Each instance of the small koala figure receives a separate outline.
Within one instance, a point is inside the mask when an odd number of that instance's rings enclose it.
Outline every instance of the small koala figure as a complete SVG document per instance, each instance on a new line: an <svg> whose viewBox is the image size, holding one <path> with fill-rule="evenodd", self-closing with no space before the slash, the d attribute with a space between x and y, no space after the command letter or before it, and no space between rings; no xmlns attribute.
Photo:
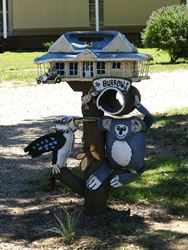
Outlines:
<svg viewBox="0 0 188 250"><path fill-rule="evenodd" d="M89 178L87 182L87 187L92 190L99 188L102 183L109 177L111 187L118 187L129 183L134 181L142 174L145 169L145 165L144 161L146 144L145 140L147 131L151 126L153 122L153 117L150 113L140 102L138 96L135 96L135 107L138 111L144 115L144 118L142 119L136 116L125 118L120 118L104 117L99 120L99 128L106 132L106 149L105 164L102 164L100 168L91 176Z"/></svg>

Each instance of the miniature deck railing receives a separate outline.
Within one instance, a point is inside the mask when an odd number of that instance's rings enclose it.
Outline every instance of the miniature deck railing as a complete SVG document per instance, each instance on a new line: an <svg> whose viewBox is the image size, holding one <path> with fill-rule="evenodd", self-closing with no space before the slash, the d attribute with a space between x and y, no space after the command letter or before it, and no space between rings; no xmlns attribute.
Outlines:
<svg viewBox="0 0 188 250"><path fill-rule="evenodd" d="M113 77L128 78L132 80L134 82L138 82L142 80L149 79L149 72L150 60L145 60L143 61L127 61L121 62L121 68L114 70L112 68L112 63L114 62L105 62L105 66L104 69L97 70L97 62L88 62L92 65L90 69L89 73L85 74L85 68L84 63L86 62L77 62L77 69L73 72L75 73L74 75L71 71L71 75L70 72L68 63L58 63L60 62L47 63L37 64L38 72L37 80L38 78L42 79L43 74L44 76L49 75L48 80L43 82L44 83L52 83L57 75L61 78L61 81L81 81L85 82L88 81L92 81L97 78L104 77ZM52 68L55 69L55 73L50 73Z"/></svg>

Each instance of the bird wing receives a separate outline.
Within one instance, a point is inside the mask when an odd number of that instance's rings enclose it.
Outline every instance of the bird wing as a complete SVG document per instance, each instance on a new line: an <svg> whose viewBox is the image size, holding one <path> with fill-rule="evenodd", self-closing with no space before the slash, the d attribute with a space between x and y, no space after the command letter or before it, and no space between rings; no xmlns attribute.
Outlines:
<svg viewBox="0 0 188 250"><path fill-rule="evenodd" d="M52 151L55 151L62 147L65 144L66 140L62 132L58 131L54 133L50 133L38 138L29 144L24 150L25 152L29 152L27 153L32 156L32 158L42 155L44 153Z"/></svg>

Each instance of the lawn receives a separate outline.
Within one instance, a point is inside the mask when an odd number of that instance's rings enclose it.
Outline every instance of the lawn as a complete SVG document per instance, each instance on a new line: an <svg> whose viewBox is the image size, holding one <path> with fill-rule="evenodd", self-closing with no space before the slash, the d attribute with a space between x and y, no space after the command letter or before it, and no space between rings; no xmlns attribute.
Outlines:
<svg viewBox="0 0 188 250"><path fill-rule="evenodd" d="M37 72L37 68L33 61L35 58L40 56L45 53L43 52L6 52L2 54L0 54L0 82L5 81L10 81L17 84L21 83L22 84L31 84L35 83L34 79L36 78ZM176 64L170 64L170 59L167 53L166 53L162 51L158 51L157 49L140 49L137 51L144 53L151 54L153 58L153 60L151 63L150 72L155 72L170 71L182 69L188 69L188 60L186 61L181 61L181 60Z"/></svg>
<svg viewBox="0 0 188 250"><path fill-rule="evenodd" d="M183 70L187 69L188 71L188 60L184 60L182 59L178 60L176 64L174 64L170 63L170 58L167 52L160 50L160 51L156 49L138 49L139 52L148 54L152 55L153 59L152 63L151 61L150 72L154 73L153 72L173 71L176 70Z"/></svg>
<svg viewBox="0 0 188 250"><path fill-rule="evenodd" d="M42 52L6 52L2 54L0 54L0 82L5 81L10 81L17 84L21 83L24 84L29 84L33 82L36 77L37 73L37 68L33 61L35 58L43 54Z"/></svg>

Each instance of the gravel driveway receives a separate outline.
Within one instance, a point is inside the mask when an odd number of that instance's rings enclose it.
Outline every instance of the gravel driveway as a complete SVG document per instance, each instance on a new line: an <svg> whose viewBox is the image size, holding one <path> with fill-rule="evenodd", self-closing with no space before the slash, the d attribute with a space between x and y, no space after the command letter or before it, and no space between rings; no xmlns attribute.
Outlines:
<svg viewBox="0 0 188 250"><path fill-rule="evenodd" d="M13 87L2 85L5 87L0 87L0 108L1 106L0 117L1 125L8 125L17 124L26 120L43 119L50 116L56 116L64 114L69 115L81 115L80 101L81 93L79 92L74 92L65 82L64 84L50 85L43 85L23 87ZM160 112L170 108L188 106L188 70L186 71L179 71L168 73L157 73L151 74L151 79L134 84L139 90L142 96L142 103L152 112Z"/></svg>
<svg viewBox="0 0 188 250"><path fill-rule="evenodd" d="M22 192L30 186L29 182L38 183L40 180L40 176L44 175L48 170L48 164L42 164L50 162L48 156L35 160L31 159L23 153L23 149L26 144L40 134L44 134L50 125L54 117L61 115L81 115L81 106L80 101L81 93L76 93L66 84L29 86L23 87L13 87L3 84L0 88L0 140L1 138L0 147L0 206L0 249L25 249L23 246L24 239L29 237L31 231L31 226L28 221L28 215L37 209L41 215L45 217L45 211L48 211L47 207L52 206L61 200L61 196L55 193L52 195L46 193L34 192ZM152 112L162 112L166 109L180 107L188 107L188 70L186 71L178 71L170 73L160 73L151 74L151 79L149 80L134 84L139 90L142 96L142 103Z"/></svg>

